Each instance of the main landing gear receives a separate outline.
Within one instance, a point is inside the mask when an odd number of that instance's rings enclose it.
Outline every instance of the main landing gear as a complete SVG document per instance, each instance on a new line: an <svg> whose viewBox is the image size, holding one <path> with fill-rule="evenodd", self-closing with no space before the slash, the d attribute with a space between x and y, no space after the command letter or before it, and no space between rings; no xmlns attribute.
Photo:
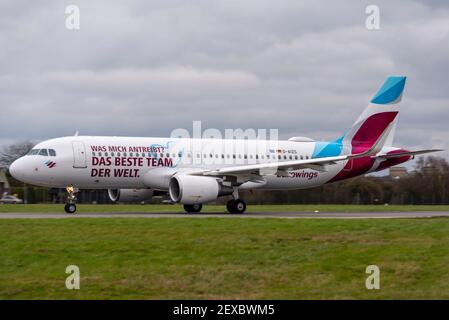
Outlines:
<svg viewBox="0 0 449 320"><path fill-rule="evenodd" d="M202 208L202 204L194 204L190 205L186 204L184 206L184 210L188 213L198 213L200 212Z"/></svg>
<svg viewBox="0 0 449 320"><path fill-rule="evenodd" d="M242 214L245 212L246 208L246 203L241 199L239 199L238 190L237 188L234 188L233 195L232 193L233 199L229 201L228 201L226 206L229 213L236 214Z"/></svg>
<svg viewBox="0 0 449 320"><path fill-rule="evenodd" d="M226 206L228 212L234 214L241 214L245 212L246 208L246 204L243 200L239 199L234 199L236 200L229 200ZM198 213L200 212L202 208L202 204L195 204L189 205L185 204L184 206L184 210L188 213ZM68 206L69 204L65 205Z"/></svg>
<svg viewBox="0 0 449 320"><path fill-rule="evenodd" d="M239 199L233 199L229 201L228 201L226 206L229 213L236 214L241 214L245 212L246 208L246 204L243 200Z"/></svg>
<svg viewBox="0 0 449 320"><path fill-rule="evenodd" d="M66 189L68 193L67 200L67 202L64 208L66 213L73 214L76 212L76 195L75 188L71 185L66 188Z"/></svg>
<svg viewBox="0 0 449 320"><path fill-rule="evenodd" d="M236 189L233 193L233 199L227 202L227 203L226 207L228 212L234 214L242 214L245 212L246 208L246 204L243 200L238 198L238 192ZM202 204L184 204L184 210L188 213L198 213L200 212L202 208Z"/></svg>

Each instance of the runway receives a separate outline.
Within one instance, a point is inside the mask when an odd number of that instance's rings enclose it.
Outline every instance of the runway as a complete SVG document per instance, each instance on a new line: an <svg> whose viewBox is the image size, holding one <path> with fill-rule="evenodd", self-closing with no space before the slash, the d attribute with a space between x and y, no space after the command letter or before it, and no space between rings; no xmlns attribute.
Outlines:
<svg viewBox="0 0 449 320"><path fill-rule="evenodd" d="M68 219L91 218L236 218L240 219L255 218L290 219L310 219L314 218L325 219L367 219L372 218L376 219L383 218L420 218L443 217L449 217L449 211L417 211L413 212L353 212L349 213L345 212L264 212L250 212L243 214L229 214L220 212L214 213L199 213L195 214L177 213L138 213L134 212L106 213L79 213L75 214L55 213L0 213L0 219Z"/></svg>

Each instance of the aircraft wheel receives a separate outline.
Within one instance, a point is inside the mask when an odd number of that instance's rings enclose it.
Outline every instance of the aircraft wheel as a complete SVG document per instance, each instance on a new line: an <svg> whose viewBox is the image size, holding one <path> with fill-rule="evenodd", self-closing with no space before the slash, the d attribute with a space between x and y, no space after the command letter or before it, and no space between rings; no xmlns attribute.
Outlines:
<svg viewBox="0 0 449 320"><path fill-rule="evenodd" d="M228 201L227 208L230 213L241 214L245 212L246 208L246 204L243 200L239 199Z"/></svg>
<svg viewBox="0 0 449 320"><path fill-rule="evenodd" d="M64 208L66 213L68 213L72 214L76 212L76 204L72 203L67 203L69 204L66 204Z"/></svg>
<svg viewBox="0 0 449 320"><path fill-rule="evenodd" d="M233 204L234 200L229 200L226 205L227 210L229 213L233 213Z"/></svg>
<svg viewBox="0 0 449 320"><path fill-rule="evenodd" d="M184 210L188 213L198 213L200 212L202 208L202 204L197 204L187 205L188 204L184 205Z"/></svg>

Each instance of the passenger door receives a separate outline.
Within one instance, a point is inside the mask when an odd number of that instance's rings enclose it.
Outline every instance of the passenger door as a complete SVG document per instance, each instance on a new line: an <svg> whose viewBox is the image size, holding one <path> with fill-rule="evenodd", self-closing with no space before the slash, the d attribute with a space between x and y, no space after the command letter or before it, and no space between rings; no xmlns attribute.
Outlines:
<svg viewBox="0 0 449 320"><path fill-rule="evenodd" d="M74 168L87 168L86 154L85 147L84 143L80 141L73 141L72 144L74 160L73 165Z"/></svg>

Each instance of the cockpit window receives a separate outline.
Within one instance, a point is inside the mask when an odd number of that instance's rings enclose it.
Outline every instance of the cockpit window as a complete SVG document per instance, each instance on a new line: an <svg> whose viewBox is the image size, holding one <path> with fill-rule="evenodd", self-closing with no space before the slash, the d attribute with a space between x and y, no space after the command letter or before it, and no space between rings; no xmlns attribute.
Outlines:
<svg viewBox="0 0 449 320"><path fill-rule="evenodd" d="M55 157L56 155L56 151L53 149L33 149L26 155L35 155L46 156L50 156Z"/></svg>
<svg viewBox="0 0 449 320"><path fill-rule="evenodd" d="M39 149L33 149L27 154L30 155L37 155L39 153Z"/></svg>

